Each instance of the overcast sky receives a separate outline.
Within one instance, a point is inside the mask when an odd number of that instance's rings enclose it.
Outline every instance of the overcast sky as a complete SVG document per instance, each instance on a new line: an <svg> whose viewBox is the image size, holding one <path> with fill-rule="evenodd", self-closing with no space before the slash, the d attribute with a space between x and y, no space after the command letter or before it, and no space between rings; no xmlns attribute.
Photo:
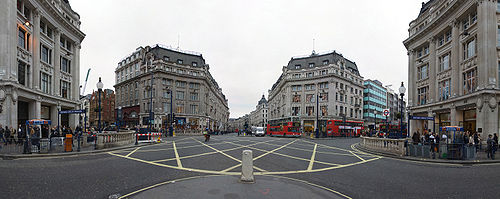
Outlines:
<svg viewBox="0 0 500 199"><path fill-rule="evenodd" d="M263 94L267 97L267 92L276 81L292 56L307 55L312 52L314 38L316 52L335 50L356 63L361 75L366 79L378 79L385 85L391 85L394 90L398 89L402 80L407 88L407 76L408 58L402 41L408 37L408 29L410 21L416 18L421 7L422 0L387 0L383 1L363 0L300 0L110 0L70 0L71 6L81 17L81 30L87 35L82 44L80 65L82 85L87 71L91 68L86 94L96 89L96 84L100 75L103 79L104 87L113 89L115 82L114 71L119 61L140 46L154 45L158 43L175 47L179 44L181 49L200 52L210 66L210 71L229 100L230 118L239 117L252 111Z"/></svg>

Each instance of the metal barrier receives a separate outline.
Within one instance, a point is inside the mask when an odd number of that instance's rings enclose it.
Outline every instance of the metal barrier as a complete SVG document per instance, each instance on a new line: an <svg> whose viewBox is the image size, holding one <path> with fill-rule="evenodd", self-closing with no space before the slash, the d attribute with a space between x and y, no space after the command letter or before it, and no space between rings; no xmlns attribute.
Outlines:
<svg viewBox="0 0 500 199"><path fill-rule="evenodd" d="M406 150L405 143L408 139L396 139L380 138L370 137L360 136L361 140L360 144L364 147L370 149L383 152L401 156L403 156L406 154Z"/></svg>
<svg viewBox="0 0 500 199"><path fill-rule="evenodd" d="M156 133L152 132L154 133L148 133L136 134L137 138L135 139L137 139L139 143L145 143L143 142L150 143L157 142L158 139L161 139L161 133Z"/></svg>

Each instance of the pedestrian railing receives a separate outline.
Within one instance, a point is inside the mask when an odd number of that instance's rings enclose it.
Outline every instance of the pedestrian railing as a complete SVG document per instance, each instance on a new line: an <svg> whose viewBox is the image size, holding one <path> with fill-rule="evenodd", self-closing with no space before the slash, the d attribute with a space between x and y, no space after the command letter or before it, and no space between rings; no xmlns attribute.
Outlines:
<svg viewBox="0 0 500 199"><path fill-rule="evenodd" d="M361 136L361 140L360 145L365 148L377 151L388 153L395 155L404 156L406 153L405 142L408 140L404 139L397 139L381 138L371 137Z"/></svg>
<svg viewBox="0 0 500 199"><path fill-rule="evenodd" d="M394 139L371 137L367 137L361 136L360 146L367 149L379 152L387 153L400 156L408 156L421 158L436 159L466 160L484 160L491 159L491 155L495 155L496 150L498 150L498 147L489 147L483 143L481 144L444 143L444 142L434 144L426 142L425 143L419 142L414 143L409 139Z"/></svg>

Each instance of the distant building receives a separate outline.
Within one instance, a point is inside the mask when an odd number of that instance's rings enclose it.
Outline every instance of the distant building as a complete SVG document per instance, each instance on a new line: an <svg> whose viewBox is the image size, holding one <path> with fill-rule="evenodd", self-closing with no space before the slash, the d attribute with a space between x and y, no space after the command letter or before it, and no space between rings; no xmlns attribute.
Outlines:
<svg viewBox="0 0 500 199"><path fill-rule="evenodd" d="M363 86L364 84L363 97L363 113L364 111L363 117L365 121L365 126L368 126L372 128L376 128L379 124L385 122L386 118L383 114L383 110L387 108L387 91L380 81L376 80L368 80L370 79L364 81Z"/></svg>
<svg viewBox="0 0 500 199"><path fill-rule="evenodd" d="M258 105L257 105L255 110L251 112L250 117L250 126L266 127L268 122L268 111L267 100L266 100L264 95L261 96L263 97L259 100Z"/></svg>
<svg viewBox="0 0 500 199"><path fill-rule="evenodd" d="M488 134L500 132L499 119L500 81L499 58L500 48L500 30L498 20L500 16L500 1L493 1L479 0L475 1L463 0L447 1L439 0L432 0L422 4L418 17L409 24L409 37L403 42L408 51L409 64L408 69L408 102L410 115L417 116L434 117L435 121L421 120L411 120L410 133L427 129L432 129L436 123L435 132L441 126L461 126L467 131L481 133L482 139L486 140Z"/></svg>
<svg viewBox="0 0 500 199"><path fill-rule="evenodd" d="M319 123L320 131L326 134L326 121L336 119L341 121L345 115L346 120L353 121L363 121L363 84L362 86L363 79L358 70L356 63L343 57L342 55L334 51L332 52L318 54L313 51L312 55L297 57L293 57L282 69L282 74L269 91L268 103L269 113L269 124L276 120L299 121L305 132L312 132L315 128L318 121ZM319 121L316 120L316 113L319 112ZM319 97L319 108L316 101Z"/></svg>
<svg viewBox="0 0 500 199"><path fill-rule="evenodd" d="M228 130L233 132L237 130L241 132L242 131L246 130L250 130L251 126L250 125L250 116L247 114L243 116L238 118L233 118L229 119L229 123L228 125L230 128Z"/></svg>
<svg viewBox="0 0 500 199"><path fill-rule="evenodd" d="M104 90L100 93L101 97L101 127L106 127L110 125L115 124L116 120L115 119L115 94L113 90L107 89L102 89ZM90 121L89 125L93 127L98 127L98 123L99 119L98 117L99 111L98 113L99 107L99 91L94 91L90 98L90 110L89 108L90 114L89 121Z"/></svg>
<svg viewBox="0 0 500 199"><path fill-rule="evenodd" d="M201 132L202 128L224 131L227 127L229 116L228 102L220 87L210 73L209 66L201 54L160 45L140 47L118 63L115 73L116 77L116 106L122 108L122 126L147 125L151 122L154 128L167 128L171 122L175 124L176 132ZM175 113L175 121L169 121L170 112ZM150 120L150 109L153 115ZM150 81L153 73L154 81Z"/></svg>
<svg viewBox="0 0 500 199"><path fill-rule="evenodd" d="M403 123L407 123L406 119L406 103L403 98L403 100L401 100L399 93L394 92L392 89L387 89L387 108L385 109L389 109L390 113L389 118L388 116L388 121L390 124L399 125L401 116L403 117ZM401 114L401 106L403 106L403 111Z"/></svg>
<svg viewBox="0 0 500 199"><path fill-rule="evenodd" d="M79 109L80 63L80 47L85 35L80 29L80 16L71 7L67 0L50 1L46 0L1 0L0 6L0 124L11 127L20 124L25 124L27 120L36 119L52 120L52 126L56 126L58 122L62 125L74 128L79 124L79 116L75 114L63 114L59 116L58 111Z"/></svg>

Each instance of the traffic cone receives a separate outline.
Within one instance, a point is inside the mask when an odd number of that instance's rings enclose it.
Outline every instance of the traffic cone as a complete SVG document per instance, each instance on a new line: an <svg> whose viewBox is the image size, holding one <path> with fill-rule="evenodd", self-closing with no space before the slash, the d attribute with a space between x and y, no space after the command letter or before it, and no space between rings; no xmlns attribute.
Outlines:
<svg viewBox="0 0 500 199"><path fill-rule="evenodd" d="M158 137L158 138L157 142L160 143L161 143L161 133Z"/></svg>
<svg viewBox="0 0 500 199"><path fill-rule="evenodd" d="M173 137L175 137L175 131L173 131Z"/></svg>

